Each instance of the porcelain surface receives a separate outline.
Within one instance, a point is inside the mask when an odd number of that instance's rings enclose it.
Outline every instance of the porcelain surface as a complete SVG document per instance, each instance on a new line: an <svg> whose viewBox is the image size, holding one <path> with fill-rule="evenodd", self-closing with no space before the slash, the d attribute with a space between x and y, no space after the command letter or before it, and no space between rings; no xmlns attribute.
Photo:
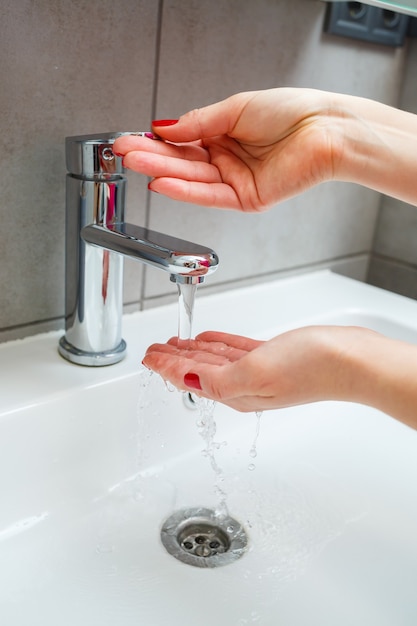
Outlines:
<svg viewBox="0 0 417 626"><path fill-rule="evenodd" d="M176 333L177 309L171 305L124 317L124 337L129 345L126 361L106 368L85 368L67 363L57 353L58 332L0 345L0 623L10 626L24 626L35 623L50 626L138 625L157 626L211 625L316 626L414 626L417 613L417 433L376 410L355 404L328 402L264 413L259 420L260 428L253 457L258 420L256 414L240 414L218 404L213 412L217 428L213 464L207 456L198 413L186 407L181 392L170 391L156 375L151 375L139 365L146 346ZM366 325L386 334L417 343L417 302L328 272L320 272L197 299L194 330L215 329L266 338L289 328L312 323ZM242 559L221 568L201 569L180 563L166 552L160 540L161 525L173 512L185 507L218 507L224 497L230 515L243 524L249 537L249 547Z"/></svg>

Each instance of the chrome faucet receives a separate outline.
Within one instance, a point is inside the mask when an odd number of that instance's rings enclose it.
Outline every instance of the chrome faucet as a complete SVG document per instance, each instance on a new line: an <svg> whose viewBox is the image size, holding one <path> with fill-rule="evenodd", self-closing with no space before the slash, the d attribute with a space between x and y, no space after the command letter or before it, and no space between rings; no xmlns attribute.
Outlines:
<svg viewBox="0 0 417 626"><path fill-rule="evenodd" d="M172 282L195 284L203 282L205 277L217 269L218 258L215 252L209 248L124 222L127 179L123 173L122 159L113 153L112 146L115 138L126 133L111 133L99 135L66 137L66 160L68 172L66 186L66 287L65 310L66 332L59 342L59 353L68 360L81 365L100 366L117 363L125 356L126 344L121 335L123 302L123 254L168 272Z"/></svg>

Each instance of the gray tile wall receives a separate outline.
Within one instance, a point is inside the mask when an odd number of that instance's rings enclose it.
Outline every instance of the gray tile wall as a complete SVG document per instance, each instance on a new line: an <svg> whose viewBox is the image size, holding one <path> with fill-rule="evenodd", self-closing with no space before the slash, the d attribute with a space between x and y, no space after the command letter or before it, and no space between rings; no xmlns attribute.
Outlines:
<svg viewBox="0 0 417 626"><path fill-rule="evenodd" d="M3 0L0 24L0 127L2 183L0 245L0 341L63 326L64 278L64 139L67 135L129 129L147 129L153 117L176 117L187 110L212 102L238 91L279 86L304 86L358 94L396 105L407 52L330 37L321 33L326 5L318 0L100 0ZM353 185L331 183L315 189L260 216L235 214L179 204L147 191L146 179L129 174L129 220L212 246L220 254L221 266L206 290L225 289L244 282L266 280L286 272L304 271L329 265L364 279L371 250L380 195ZM144 272L139 264L127 262L124 294L127 310L159 304L174 296L174 287L157 269Z"/></svg>
<svg viewBox="0 0 417 626"><path fill-rule="evenodd" d="M383 197L375 234L375 239L369 269L368 282L413 298L417 298L417 208L410 205L388 197ZM417 66L417 40L410 40L407 62L405 67L403 88L401 92L400 105L403 109L417 114L417 84L415 70Z"/></svg>

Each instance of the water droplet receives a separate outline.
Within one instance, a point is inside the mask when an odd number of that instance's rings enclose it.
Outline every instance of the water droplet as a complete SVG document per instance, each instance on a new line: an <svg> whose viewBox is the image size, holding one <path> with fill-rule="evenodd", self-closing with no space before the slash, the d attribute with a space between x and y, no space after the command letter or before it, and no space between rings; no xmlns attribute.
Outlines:
<svg viewBox="0 0 417 626"><path fill-rule="evenodd" d="M249 453L250 457L255 458L257 455L257 444L259 436L260 430L260 421L262 416L262 412L256 412L256 425L255 436L251 447ZM255 469L252 463L249 467L250 471L251 470Z"/></svg>
<svg viewBox="0 0 417 626"><path fill-rule="evenodd" d="M171 393L177 391L177 389L173 384L168 381L164 380L166 390Z"/></svg>
<svg viewBox="0 0 417 626"><path fill-rule="evenodd" d="M248 465L248 470L251 471L255 470L256 467L255 464L252 463Z"/></svg>

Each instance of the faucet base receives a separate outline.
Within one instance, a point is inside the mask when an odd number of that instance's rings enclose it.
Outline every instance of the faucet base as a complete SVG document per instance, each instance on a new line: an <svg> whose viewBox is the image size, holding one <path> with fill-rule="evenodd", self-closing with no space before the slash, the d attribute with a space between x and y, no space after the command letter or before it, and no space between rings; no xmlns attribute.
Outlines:
<svg viewBox="0 0 417 626"><path fill-rule="evenodd" d="M126 351L126 342L122 339L119 345L114 349L108 351L98 352L89 352L78 349L67 341L64 335L59 342L58 350L60 355L67 360L78 365L82 365L92 367L98 367L112 365L119 362L125 357Z"/></svg>

